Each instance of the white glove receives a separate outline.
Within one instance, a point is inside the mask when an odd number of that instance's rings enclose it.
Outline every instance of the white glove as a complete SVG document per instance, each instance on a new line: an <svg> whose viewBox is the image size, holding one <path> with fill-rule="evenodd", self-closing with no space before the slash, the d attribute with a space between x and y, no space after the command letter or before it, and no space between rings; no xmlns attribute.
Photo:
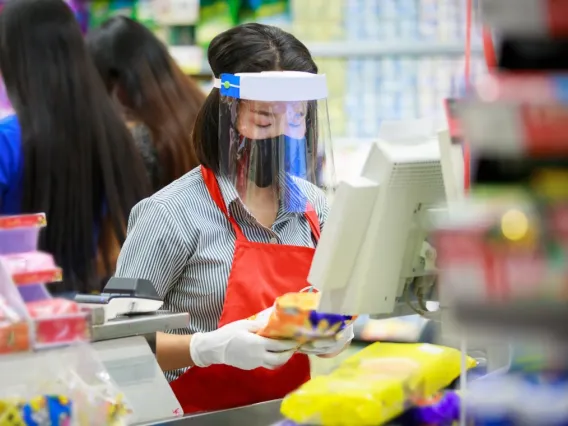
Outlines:
<svg viewBox="0 0 568 426"><path fill-rule="evenodd" d="M351 342L354 337L353 324L351 324L333 338L320 339L304 344L299 348L299 352L310 355L335 355L339 353Z"/></svg>
<svg viewBox="0 0 568 426"><path fill-rule="evenodd" d="M265 324L261 321L241 320L226 325L214 331L206 333L197 333L191 336L190 351L192 360L197 367L205 367L216 364L223 364L232 366L245 370L250 370L262 367L269 369L274 369L286 363L292 356L297 348L297 343L292 341L268 339L254 334Z"/></svg>

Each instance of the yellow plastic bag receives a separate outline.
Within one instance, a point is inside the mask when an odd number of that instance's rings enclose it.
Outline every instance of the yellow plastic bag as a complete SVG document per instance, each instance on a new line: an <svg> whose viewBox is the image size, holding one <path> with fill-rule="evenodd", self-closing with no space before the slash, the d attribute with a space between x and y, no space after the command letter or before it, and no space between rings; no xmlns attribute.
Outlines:
<svg viewBox="0 0 568 426"><path fill-rule="evenodd" d="M413 401L429 397L446 387L460 375L461 353L455 349L427 344L375 343L343 362L338 369L328 375L314 378L286 397L281 405L281 412L287 418L301 424L332 426L375 426L389 421L401 414ZM475 367L475 360L467 358L467 369Z"/></svg>

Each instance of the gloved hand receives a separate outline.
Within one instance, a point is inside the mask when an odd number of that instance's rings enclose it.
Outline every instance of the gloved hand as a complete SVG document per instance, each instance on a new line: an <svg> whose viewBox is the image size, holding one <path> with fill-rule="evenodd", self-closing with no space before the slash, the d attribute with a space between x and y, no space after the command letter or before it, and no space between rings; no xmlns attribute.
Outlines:
<svg viewBox="0 0 568 426"><path fill-rule="evenodd" d="M350 343L354 337L353 324L351 324L347 327L334 338L316 340L302 345L299 349L299 352L310 355L318 355L322 356L329 355L331 356L336 355L343 351Z"/></svg>
<svg viewBox="0 0 568 426"><path fill-rule="evenodd" d="M241 320L226 325L214 331L206 333L197 333L191 336L190 351L191 357L196 367L205 367L216 364L223 364L232 366L245 370L250 370L262 367L269 369L274 369L286 363L292 356L297 348L297 343L293 341L268 339L254 334L264 325L262 321Z"/></svg>

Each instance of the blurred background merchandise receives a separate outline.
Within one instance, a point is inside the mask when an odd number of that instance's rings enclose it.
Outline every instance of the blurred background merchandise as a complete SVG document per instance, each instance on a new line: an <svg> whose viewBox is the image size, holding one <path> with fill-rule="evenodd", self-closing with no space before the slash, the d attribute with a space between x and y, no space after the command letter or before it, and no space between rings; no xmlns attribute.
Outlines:
<svg viewBox="0 0 568 426"><path fill-rule="evenodd" d="M459 0L157 0L68 0L85 31L116 15L125 15L141 22L156 33L167 45L185 72L200 81L205 92L211 89L212 76L207 64L206 51L209 42L217 33L240 23L254 21L278 26L293 33L310 48L322 73L327 73L330 94L328 104L332 134L340 161L336 161L338 167L342 164L348 168L354 153L366 142L376 137L383 120L422 118L443 119L443 98L459 96L463 91L463 59L465 32L465 2ZM478 33L473 34L473 43L476 54L472 63L472 75L474 80L484 72ZM0 115L7 115L11 110L4 90L0 94Z"/></svg>

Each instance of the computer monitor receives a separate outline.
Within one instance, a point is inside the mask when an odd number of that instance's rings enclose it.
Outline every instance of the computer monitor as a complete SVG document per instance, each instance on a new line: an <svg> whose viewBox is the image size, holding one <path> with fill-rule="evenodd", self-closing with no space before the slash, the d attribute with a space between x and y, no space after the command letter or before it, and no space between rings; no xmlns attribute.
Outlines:
<svg viewBox="0 0 568 426"><path fill-rule="evenodd" d="M359 314L390 314L404 301L411 284L418 278L436 272L434 267L435 251L427 243L429 209L445 201L445 192L438 140L434 138L417 143L392 143L380 141L372 145L360 176L340 182L335 193L333 204L322 233L307 281L321 292L320 311L352 315Z"/></svg>

